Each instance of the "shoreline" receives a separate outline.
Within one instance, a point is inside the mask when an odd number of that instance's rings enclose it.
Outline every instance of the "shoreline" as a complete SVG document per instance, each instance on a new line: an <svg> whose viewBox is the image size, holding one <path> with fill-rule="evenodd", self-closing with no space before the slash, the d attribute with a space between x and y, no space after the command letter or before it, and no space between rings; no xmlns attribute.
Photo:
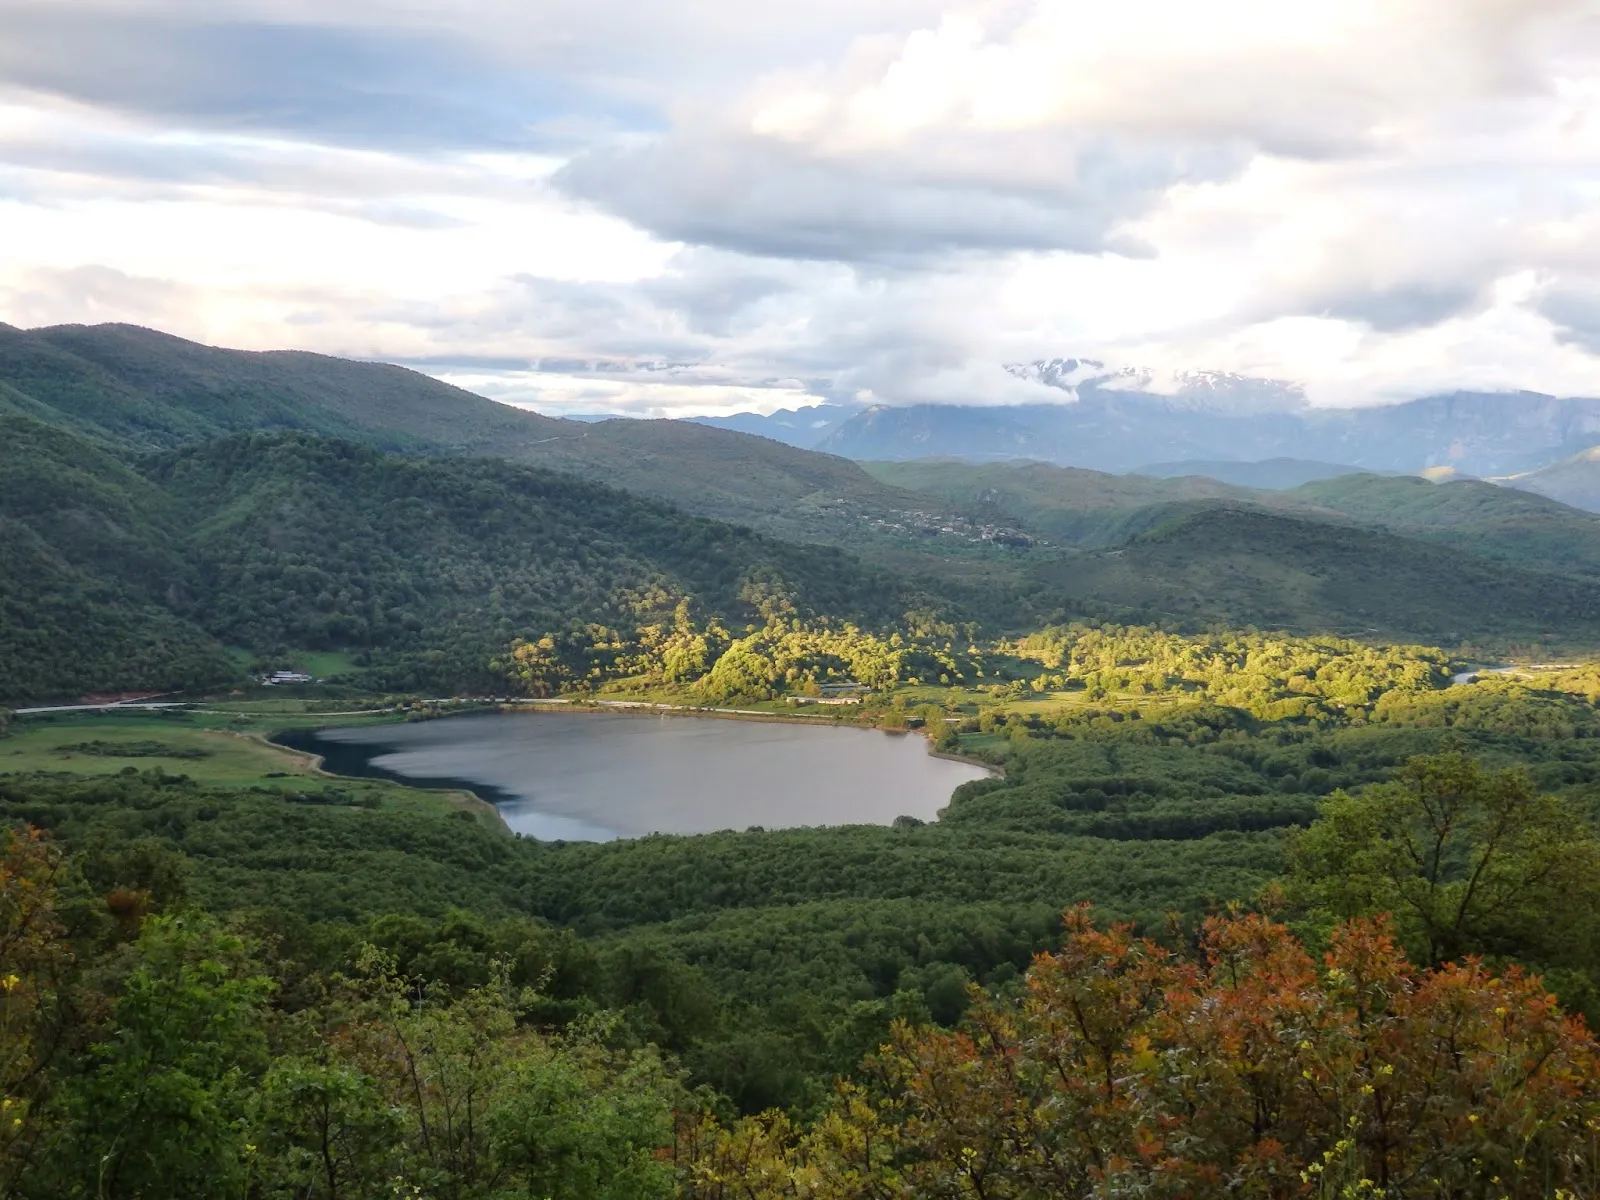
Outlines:
<svg viewBox="0 0 1600 1200"><path fill-rule="evenodd" d="M1004 768L988 762L961 754L937 750L932 743L932 739L928 739L929 743L928 754L933 757L986 769L992 776L1003 780L1007 777Z"/></svg>
<svg viewBox="0 0 1600 1200"><path fill-rule="evenodd" d="M273 734L259 732L219 731L222 735L255 741L289 757L304 771L327 779L343 781L358 781L368 777L341 774L327 770L324 765L325 757L312 751L302 750L277 742ZM501 832L509 836L513 833L498 807L470 788L429 788L410 783L400 783L403 787L425 794L449 799L458 811L467 811L489 816Z"/></svg>
<svg viewBox="0 0 1600 1200"><path fill-rule="evenodd" d="M772 713L755 710L722 709L648 702L610 701L580 701L564 698L503 702L480 710L506 713L552 711L599 714L619 711L624 714L711 718L801 725L816 728L850 728L896 736L917 735L923 739L927 756L978 768L994 778L1006 779L1004 768L980 759L936 749L928 729L887 729L861 722L804 714ZM294 758L300 765L329 779L358 780L364 776L344 775L326 770L324 756L277 742L274 734L233 732L229 735L254 739ZM492 813L502 833L515 836L497 805L470 788L432 789L395 779L407 788L438 795L467 797L470 803L459 806L470 811L482 808ZM300 728L313 733L320 729L347 727L335 723ZM454 715L469 715L447 713L433 719ZM356 713L326 715L363 715Z"/></svg>

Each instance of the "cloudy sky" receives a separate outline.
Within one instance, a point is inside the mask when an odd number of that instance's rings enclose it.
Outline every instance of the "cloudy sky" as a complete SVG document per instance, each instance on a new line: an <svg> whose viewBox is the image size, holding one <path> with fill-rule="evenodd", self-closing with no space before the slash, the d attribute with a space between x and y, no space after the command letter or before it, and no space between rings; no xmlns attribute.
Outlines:
<svg viewBox="0 0 1600 1200"><path fill-rule="evenodd" d="M226 346L305 349L397 361L548 411L700 412L785 406L815 398L997 403L1041 398L1003 363L1080 354L1158 371L1225 370L1300 382L1314 403L1371 403L1461 387L1600 395L1600 2L1586 0L805 0L0 0L0 320L16 325L128 320Z"/></svg>

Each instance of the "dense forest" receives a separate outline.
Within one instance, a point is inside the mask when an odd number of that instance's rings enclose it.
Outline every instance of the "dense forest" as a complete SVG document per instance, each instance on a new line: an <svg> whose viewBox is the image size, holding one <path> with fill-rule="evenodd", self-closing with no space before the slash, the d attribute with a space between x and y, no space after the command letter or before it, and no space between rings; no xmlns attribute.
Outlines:
<svg viewBox="0 0 1600 1200"><path fill-rule="evenodd" d="M1243 487L1196 475L1167 478L1125 475L1027 461L981 464L944 460L866 463L866 470L885 483L938 497L964 511L983 512L1070 547L1092 550L1115 547L1184 507L1218 506L1253 509L1293 518L1340 522L1374 528L1539 571L1593 576L1600 572L1600 521L1593 511L1583 511L1538 494L1467 478L1438 483L1416 476L1353 472L1275 491Z"/></svg>
<svg viewBox="0 0 1600 1200"><path fill-rule="evenodd" d="M954 733L965 751L1004 762L1006 776L963 786L940 822L559 845L512 838L471 813L386 807L370 783L330 780L241 789L197 784L153 742L133 743L121 774L0 775L0 811L16 832L1 873L9 1139L1 1144L8 1195L164 1194L387 1195L398 1182L422 1195L962 1196L964 1172L985 1172L995 1195L1074 1194L1102 1179L1211 1194L1315 1195L1300 1176L1390 1181L1369 1194L1457 1196L1490 1165L1508 1196L1585 1195L1597 1169L1585 1123L1596 1118L1592 1041L1544 998L1549 987L1575 1012L1600 1008L1600 850L1589 825L1600 799L1600 728L1589 673L1443 689L1399 661L1394 684L1346 710L1269 716L1203 699L1080 709L1049 720L994 706ZM1050 659L1089 662L1107 647L1182 652L1148 632L1083 629L1035 644ZM1331 652L1318 663L1279 654L1278 670L1351 675ZM116 716L77 749L116 754ZM1096 1004L1092 1036L1062 1020ZM1448 1025L1460 1053L1440 1060L1434 1039ZM1248 901L1267 917L1230 916L1227 901ZM1221 640L1193 657L1253 650ZM1362 994L1389 997L1375 1025ZM1127 1086L1096 1095L1107 1068ZM1026 1070L1000 1069L1023 1045Z"/></svg>
<svg viewBox="0 0 1600 1200"><path fill-rule="evenodd" d="M1075 695L1094 702L1116 692L1136 696L1162 693L1244 708L1264 717L1343 715L1366 710L1383 695L1433 689L1448 683L1450 660L1442 651L1423 647L1378 646L1333 637L1305 638L1245 631L1186 635L1154 627L1083 624L1051 626L1017 639L978 640L975 622L958 628L925 612L907 612L902 628L885 636L826 618L802 620L786 601L750 591L766 623L748 626L741 637L715 618L697 625L685 599L669 618L627 631L596 625L514 642L510 654L496 664L515 684L535 696L675 687L685 697L711 701L753 701L818 694L821 688L850 680L882 699L897 693L929 696L957 709L964 691L977 689L992 701Z"/></svg>
<svg viewBox="0 0 1600 1200"><path fill-rule="evenodd" d="M742 626L766 603L886 627L931 602L917 582L869 568L835 548L785 543L606 487L495 459L416 459L302 434L244 434L128 463L60 430L16 416L0 419L0 530L7 569L0 577L0 698L17 701L97 691L215 686L240 674L221 648L240 647L259 659L295 650L343 649L353 654L367 688L444 691L505 688L489 662L527 631L669 614L685 598Z"/></svg>

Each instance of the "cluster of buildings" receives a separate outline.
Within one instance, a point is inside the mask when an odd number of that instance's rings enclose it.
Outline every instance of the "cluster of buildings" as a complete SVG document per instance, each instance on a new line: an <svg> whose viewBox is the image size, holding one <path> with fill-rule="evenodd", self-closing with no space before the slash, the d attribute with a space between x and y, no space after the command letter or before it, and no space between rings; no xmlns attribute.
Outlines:
<svg viewBox="0 0 1600 1200"><path fill-rule="evenodd" d="M810 704L827 705L852 705L861 704L863 695L868 691L866 685L853 681L820 684L818 696L794 695L788 696L788 701L793 704L804 705Z"/></svg>
<svg viewBox="0 0 1600 1200"><path fill-rule="evenodd" d="M925 536L949 535L973 542L989 542L1002 545L1029 546L1035 544L1032 537L1010 526L973 522L957 517L941 517L912 511L895 513L904 520L894 521L876 517L864 518L871 524L883 529Z"/></svg>
<svg viewBox="0 0 1600 1200"><path fill-rule="evenodd" d="M308 673L291 670L279 670L264 674L258 677L260 683L265 686L306 684L315 682L314 677Z"/></svg>

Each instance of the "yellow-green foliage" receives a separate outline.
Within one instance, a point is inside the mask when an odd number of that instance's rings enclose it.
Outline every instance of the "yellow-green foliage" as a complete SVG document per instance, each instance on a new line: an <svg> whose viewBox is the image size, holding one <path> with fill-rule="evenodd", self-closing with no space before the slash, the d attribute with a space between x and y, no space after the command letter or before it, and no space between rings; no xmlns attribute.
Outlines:
<svg viewBox="0 0 1600 1200"><path fill-rule="evenodd" d="M1046 670L1045 680L1062 687L1078 682L1091 691L1149 693L1180 691L1198 693L1215 703L1246 709L1265 719L1318 715L1368 706L1387 694L1410 694L1436 690L1449 682L1448 659L1441 650L1412 646L1374 646L1332 637L1297 638L1284 635L1232 632L1187 636L1144 627L1074 625L1044 630L1021 639L1009 647L1018 657L1040 663Z"/></svg>
<svg viewBox="0 0 1600 1200"><path fill-rule="evenodd" d="M1600 737L1600 669L1594 665L1530 674L1482 674L1470 686L1454 687L1438 693L1397 693L1383 697L1373 710L1374 720L1426 728L1452 728L1518 736L1567 739Z"/></svg>
<svg viewBox="0 0 1600 1200"><path fill-rule="evenodd" d="M500 668L532 695L548 695L631 679L642 686L681 686L710 701L816 693L820 685L850 679L882 693L903 685L957 685L986 680L1016 696L1081 687L1093 698L1109 693L1154 694L1180 692L1249 711L1264 719L1328 716L1367 709L1382 697L1427 693L1449 684L1448 658L1441 650L1410 646L1373 646L1337 638L1231 633L1189 636L1141 627L1075 625L1046 629L1014 641L978 646L948 626L908 619L904 630L883 635L824 618L805 621L772 605L765 624L736 635L715 616L699 626L691 617L687 600L679 602L671 618L638 627L631 635L598 624L515 643Z"/></svg>
<svg viewBox="0 0 1600 1200"><path fill-rule="evenodd" d="M773 608L764 624L735 635L718 617L696 625L686 601L680 601L671 618L638 627L631 635L599 624L514 643L507 659L496 665L533 696L596 687L612 681L631 680L645 686L662 685L687 687L703 699L766 698L786 694L816 694L822 684L850 680L878 692L903 684L960 682L983 674L985 655L969 644L958 646L953 629L909 620L906 632L879 634L825 618L807 621Z"/></svg>

